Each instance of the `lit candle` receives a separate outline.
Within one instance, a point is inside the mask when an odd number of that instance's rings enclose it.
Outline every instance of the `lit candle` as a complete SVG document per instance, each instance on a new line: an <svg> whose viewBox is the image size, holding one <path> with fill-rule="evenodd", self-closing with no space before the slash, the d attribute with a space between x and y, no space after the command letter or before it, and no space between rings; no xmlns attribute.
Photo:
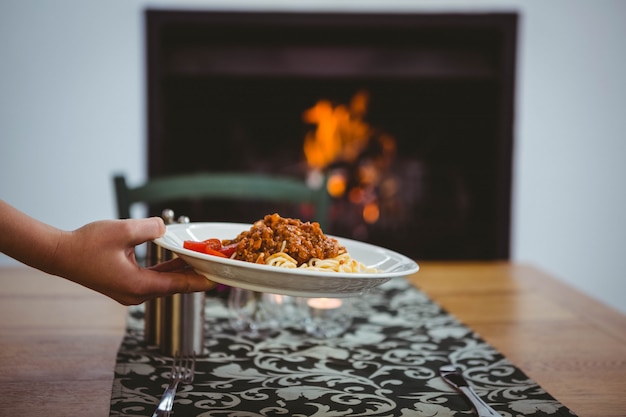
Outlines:
<svg viewBox="0 0 626 417"><path fill-rule="evenodd" d="M352 303L350 298L309 298L301 300L306 300L303 320L304 328L307 334L317 337L335 337L340 335L346 331L350 326L352 322Z"/></svg>
<svg viewBox="0 0 626 417"><path fill-rule="evenodd" d="M335 298L312 298L307 301L308 306L312 308L323 310L327 310L340 308L342 305L342 300Z"/></svg>

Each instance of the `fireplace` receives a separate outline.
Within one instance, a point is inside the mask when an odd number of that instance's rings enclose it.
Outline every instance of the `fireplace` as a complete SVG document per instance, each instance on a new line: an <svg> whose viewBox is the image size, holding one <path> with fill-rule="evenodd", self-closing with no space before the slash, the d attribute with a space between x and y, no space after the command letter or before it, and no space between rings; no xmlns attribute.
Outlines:
<svg viewBox="0 0 626 417"><path fill-rule="evenodd" d="M150 10L146 11L148 102L148 176L153 177L177 173L246 171L294 176L306 180L321 172L333 181L331 219L326 233L359 239L393 249L419 259L508 259L509 253L512 143L517 17L514 13L469 14L241 13L194 11ZM235 205L225 202L195 202L181 209L195 221L254 221L269 209L260 204ZM315 153L330 146L321 135L331 130L333 135L349 145L345 153L325 157ZM282 215L299 216L289 210Z"/></svg>

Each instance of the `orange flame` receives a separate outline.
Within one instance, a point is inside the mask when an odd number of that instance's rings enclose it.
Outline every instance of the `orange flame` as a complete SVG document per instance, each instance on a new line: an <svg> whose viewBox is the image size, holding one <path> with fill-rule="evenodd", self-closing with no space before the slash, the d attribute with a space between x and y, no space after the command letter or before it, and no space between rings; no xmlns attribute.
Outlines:
<svg viewBox="0 0 626 417"><path fill-rule="evenodd" d="M350 163L355 162L360 154L367 145L370 137L370 127L363 119L366 112L369 97L367 92L358 92L352 99L349 107L342 105L333 106L328 100L319 100L315 106L303 112L303 120L308 123L317 125L317 129L313 132L309 132L305 137L304 144L304 153L308 164L311 168L322 170L334 162L345 162Z"/></svg>
<svg viewBox="0 0 626 417"><path fill-rule="evenodd" d="M362 207L362 220L370 224L376 223L381 216L381 198L393 198L395 193L391 190L391 196L381 195L379 189L392 166L397 152L395 138L385 133L375 132L365 120L369 102L369 94L365 91L359 91L353 97L348 105L333 105L329 100L320 100L311 108L306 110L302 116L305 122L316 126L315 130L305 135L303 150L308 164L312 171L320 173L326 171L331 164L342 163L356 168L356 183L348 189L349 182L348 171L339 169L330 171L327 181L327 189L330 195L336 198L346 195L351 203ZM362 158L363 151L370 145L370 140L375 141L380 153L374 157Z"/></svg>

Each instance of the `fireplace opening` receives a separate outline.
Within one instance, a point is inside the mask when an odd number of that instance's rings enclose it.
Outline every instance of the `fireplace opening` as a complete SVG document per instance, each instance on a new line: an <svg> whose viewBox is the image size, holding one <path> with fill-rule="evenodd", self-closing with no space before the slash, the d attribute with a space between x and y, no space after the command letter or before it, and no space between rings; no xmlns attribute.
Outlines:
<svg viewBox="0 0 626 417"><path fill-rule="evenodd" d="M516 14L450 14L410 15L180 12L147 10L148 132L149 176L212 171L224 172L243 171L287 175L310 180L320 173L328 177L333 203L327 233L358 239L393 249L419 259L507 259L509 252L511 156ZM173 208L197 221L254 221L273 209L262 203L197 202ZM307 217L304 208L281 206L281 216ZM323 156L329 149L336 153Z"/></svg>

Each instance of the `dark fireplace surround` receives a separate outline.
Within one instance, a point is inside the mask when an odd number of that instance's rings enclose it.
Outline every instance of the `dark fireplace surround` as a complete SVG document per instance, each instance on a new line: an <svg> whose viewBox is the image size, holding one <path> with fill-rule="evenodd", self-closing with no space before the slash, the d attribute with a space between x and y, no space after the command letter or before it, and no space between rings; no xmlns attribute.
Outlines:
<svg viewBox="0 0 626 417"><path fill-rule="evenodd" d="M516 13L455 14L275 13L146 10L148 129L148 177L210 171L224 172L243 171L288 175L304 179L307 171L302 146L305 134L313 128L302 120L303 112L322 99L347 104L358 91L367 91L370 99L366 118L368 123L394 137L397 151L390 170L398 187L396 211L374 224L361 224L357 209L344 198L334 198L328 233L368 241L422 260L470 260L509 259L511 181L517 17ZM228 202L195 202L176 208L196 221L227 221L252 222L269 210L261 203L235 206ZM297 216L303 214L286 211L284 215Z"/></svg>

